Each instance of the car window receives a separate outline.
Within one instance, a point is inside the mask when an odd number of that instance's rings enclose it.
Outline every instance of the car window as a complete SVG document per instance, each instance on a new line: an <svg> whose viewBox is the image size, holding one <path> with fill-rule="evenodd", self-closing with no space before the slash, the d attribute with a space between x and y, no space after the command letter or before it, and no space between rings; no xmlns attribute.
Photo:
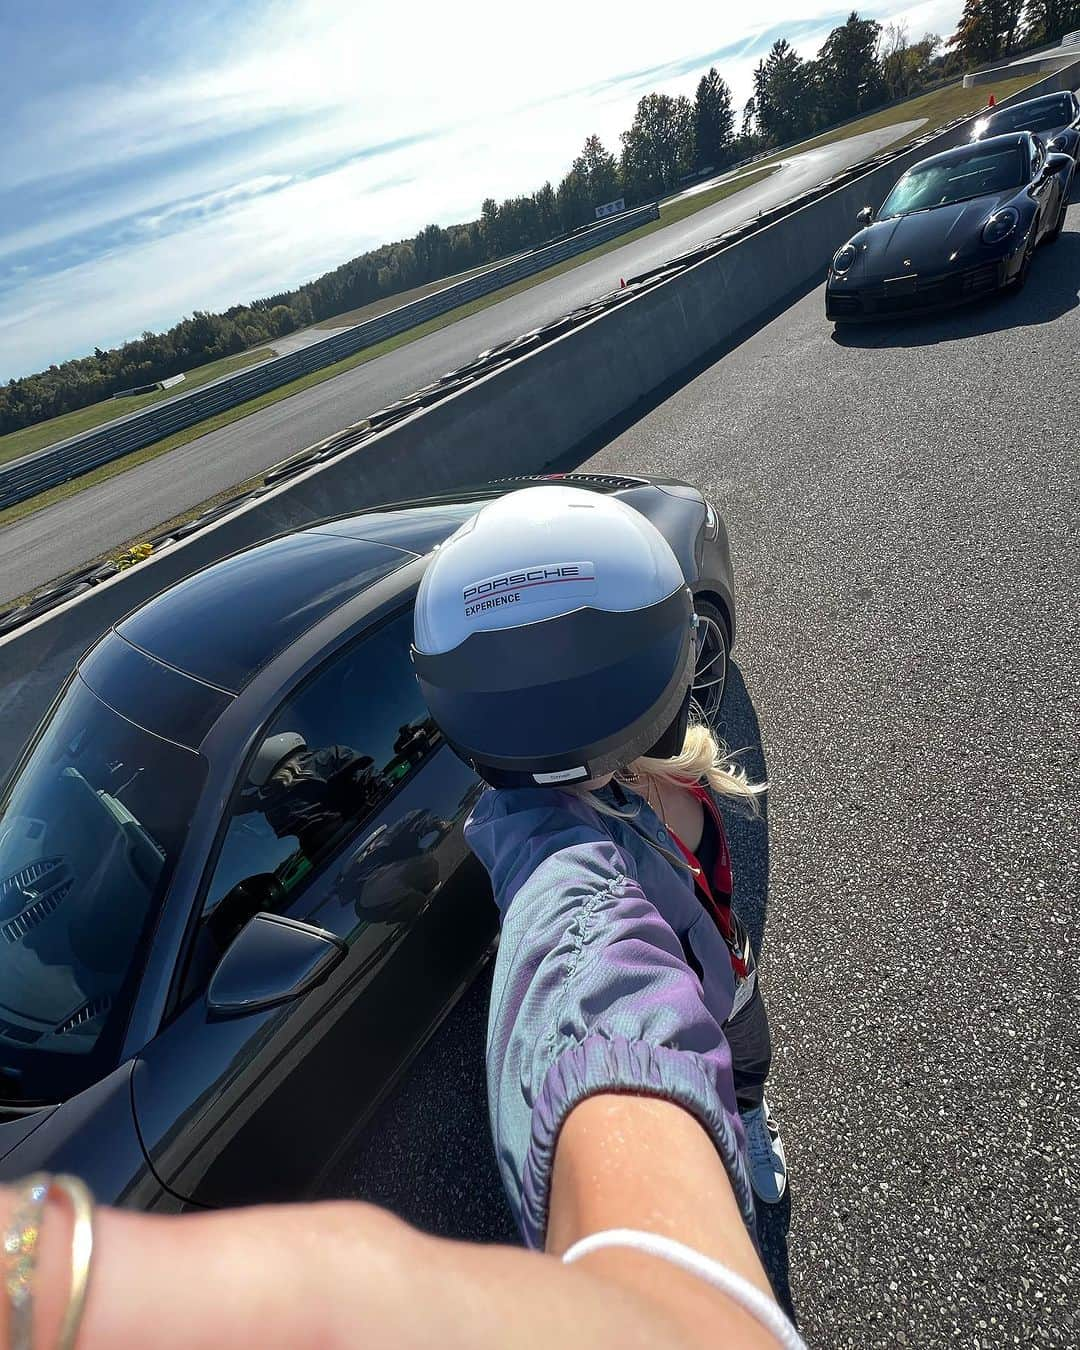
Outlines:
<svg viewBox="0 0 1080 1350"><path fill-rule="evenodd" d="M1052 130L1067 123L1072 118L1071 95L1033 109L1022 105L1002 112L989 119L988 134L995 135L1024 130L1036 132Z"/></svg>
<svg viewBox="0 0 1080 1350"><path fill-rule="evenodd" d="M235 794L225 834L205 900L204 913L210 916L234 889L257 879L262 908L290 905L312 875L430 754L441 738L423 703L410 659L411 609L337 655L288 699L271 720Z"/></svg>
<svg viewBox="0 0 1080 1350"><path fill-rule="evenodd" d="M1044 163L1044 151L1040 142L1036 140L1032 140L1031 165L1031 174L1032 178L1036 177L1041 171Z"/></svg>
<svg viewBox="0 0 1080 1350"><path fill-rule="evenodd" d="M114 1069L150 935L204 781L204 761L198 755L148 733L107 706L76 676L43 727L31 754L0 803L0 1101L61 1101Z"/></svg>
<svg viewBox="0 0 1080 1350"><path fill-rule="evenodd" d="M911 169L898 181L881 208L879 218L900 215L1022 187L1027 180L1025 159L1019 145L990 151L976 145L966 156L926 162Z"/></svg>

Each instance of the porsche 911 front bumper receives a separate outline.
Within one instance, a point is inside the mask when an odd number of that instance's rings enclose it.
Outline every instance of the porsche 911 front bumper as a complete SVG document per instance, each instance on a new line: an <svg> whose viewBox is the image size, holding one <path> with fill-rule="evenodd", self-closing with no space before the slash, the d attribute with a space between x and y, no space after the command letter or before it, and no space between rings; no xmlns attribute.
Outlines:
<svg viewBox="0 0 1080 1350"><path fill-rule="evenodd" d="M875 319L913 313L921 313L968 302L999 290L1012 280L1016 270L1012 257L989 260L942 274L905 277L859 285L830 277L826 289L826 317L830 320L844 322Z"/></svg>

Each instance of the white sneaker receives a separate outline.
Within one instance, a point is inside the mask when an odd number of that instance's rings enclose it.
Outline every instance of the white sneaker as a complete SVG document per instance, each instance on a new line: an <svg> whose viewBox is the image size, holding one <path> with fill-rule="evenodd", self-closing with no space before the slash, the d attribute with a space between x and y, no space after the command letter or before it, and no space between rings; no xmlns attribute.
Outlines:
<svg viewBox="0 0 1080 1350"><path fill-rule="evenodd" d="M786 1155L779 1131L769 1112L767 1103L763 1102L760 1108L740 1113L747 1139L747 1151L752 1188L760 1201L769 1205L778 1203L785 1193L787 1176Z"/></svg>

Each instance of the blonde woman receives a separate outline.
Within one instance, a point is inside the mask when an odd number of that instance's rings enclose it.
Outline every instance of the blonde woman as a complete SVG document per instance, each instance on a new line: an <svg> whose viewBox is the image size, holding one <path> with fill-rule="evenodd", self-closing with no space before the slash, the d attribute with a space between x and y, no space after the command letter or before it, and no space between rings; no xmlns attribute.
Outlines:
<svg viewBox="0 0 1080 1350"><path fill-rule="evenodd" d="M764 784L751 784L707 726L690 724L680 753L667 760L645 755L614 776L615 792L633 792L665 824L692 876L697 896L716 921L728 946L737 982L732 1011L723 1027L730 1048L736 1100L746 1134L751 1183L758 1199L767 1204L777 1204L786 1191L786 1154L763 1092L771 1061L771 1041L768 1022L748 935L734 910L732 867L719 802L725 800L756 812Z"/></svg>
<svg viewBox="0 0 1080 1350"><path fill-rule="evenodd" d="M451 744L489 783L467 826L466 838L490 875L502 925L488 1026L487 1060L490 1116L497 1157L512 1209L529 1246L547 1242L555 1148L564 1123L576 1106L592 1095L615 1092L660 1097L681 1106L704 1127L722 1161L745 1222L752 1226L754 1190L764 1202L778 1201L785 1187L785 1156L762 1096L770 1058L768 1027L749 944L732 910L730 864L717 796L752 808L764 785L750 784L704 726L689 726L697 618L679 564L662 535L640 514L615 499L560 485L518 491L490 504L441 547L422 581L415 609L414 664L429 709ZM514 579L513 601L477 600L506 592L499 579Z"/></svg>

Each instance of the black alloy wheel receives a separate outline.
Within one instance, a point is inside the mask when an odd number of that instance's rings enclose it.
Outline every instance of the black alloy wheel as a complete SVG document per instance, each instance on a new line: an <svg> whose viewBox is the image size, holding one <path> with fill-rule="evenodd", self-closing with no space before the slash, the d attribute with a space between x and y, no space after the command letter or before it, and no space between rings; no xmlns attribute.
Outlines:
<svg viewBox="0 0 1080 1350"><path fill-rule="evenodd" d="M695 609L698 615L697 650L693 688L693 697L702 718L707 725L712 725L718 715L726 687L730 646L727 624L722 612L711 602L699 597L695 602Z"/></svg>

